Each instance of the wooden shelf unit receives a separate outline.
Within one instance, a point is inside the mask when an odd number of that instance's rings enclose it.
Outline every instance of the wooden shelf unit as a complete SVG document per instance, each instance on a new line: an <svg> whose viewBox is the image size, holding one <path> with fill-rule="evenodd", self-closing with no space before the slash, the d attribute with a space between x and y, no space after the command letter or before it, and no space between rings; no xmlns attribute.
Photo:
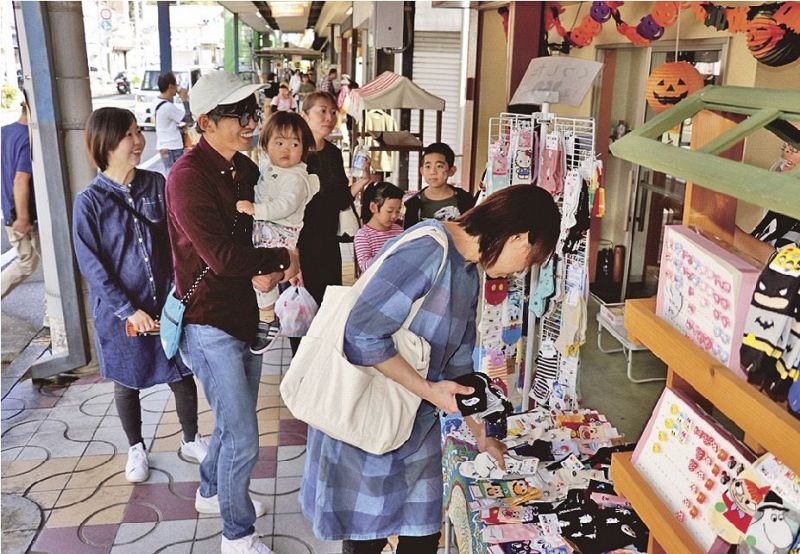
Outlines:
<svg viewBox="0 0 800 554"><path fill-rule="evenodd" d="M637 513L648 527L650 532L650 542L648 551L663 551L669 553L701 553L702 549L663 503L658 500L658 494L640 474L633 465L632 458L632 452L612 453L612 471L614 482L614 487L617 493L625 497L634 507Z"/></svg>
<svg viewBox="0 0 800 554"><path fill-rule="evenodd" d="M782 125L799 118L800 94L796 91L776 91L730 87L709 87L661 114L631 134L633 140L616 142L611 148L615 155L637 164L687 178L683 224L694 226L729 243L734 239L737 198L762 207L769 207L796 217L798 208L788 200L800 174L797 170L784 174L778 174L743 164L730 164L727 160L742 161L743 139L755 129L783 119ZM728 417L745 432L745 442L756 452L769 451L795 472L800 472L800 422L787 412L785 406L776 403L700 348L655 314L655 299L626 301L625 326L631 339L642 343L668 365L667 387L681 392L705 407L713 406ZM613 454L612 464L615 486L631 503L652 532L648 552L692 552L701 550L633 465L630 454ZM677 121L693 116L691 149L695 151L688 159L675 149L661 149L656 140ZM771 130L786 140L781 126L772 125ZM710 160L703 155L717 153L720 159ZM642 143L639 138L657 139ZM754 174L765 179L751 179Z"/></svg>
<svg viewBox="0 0 800 554"><path fill-rule="evenodd" d="M750 446L771 452L783 463L794 471L800 474L800 421L787 411L786 406L777 403L685 337L677 329L655 314L655 298L626 301L625 324L630 338L644 344L668 366L667 386L700 401L705 400L734 422L744 433Z"/></svg>

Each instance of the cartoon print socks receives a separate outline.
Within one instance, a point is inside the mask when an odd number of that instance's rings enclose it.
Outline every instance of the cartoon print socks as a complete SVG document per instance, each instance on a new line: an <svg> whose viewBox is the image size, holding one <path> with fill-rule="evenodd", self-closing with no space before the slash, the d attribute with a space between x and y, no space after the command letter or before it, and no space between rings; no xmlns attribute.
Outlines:
<svg viewBox="0 0 800 554"><path fill-rule="evenodd" d="M559 195L563 192L566 165L563 135L559 131L554 131L547 134L543 151L539 176L539 185L546 190L553 196Z"/></svg>
<svg viewBox="0 0 800 554"><path fill-rule="evenodd" d="M744 336L740 352L741 363L748 376L748 381L762 388L774 399L780 401L785 400L790 389L798 377L800 357L800 248L792 244L782 248L775 253L758 279L745 323Z"/></svg>
<svg viewBox="0 0 800 554"><path fill-rule="evenodd" d="M545 314L547 305L547 300L555 294L555 280L554 276L555 266L555 262L553 256L545 265L540 267L539 273L539 277L536 289L533 296L530 301L530 309L537 318L541 318Z"/></svg>

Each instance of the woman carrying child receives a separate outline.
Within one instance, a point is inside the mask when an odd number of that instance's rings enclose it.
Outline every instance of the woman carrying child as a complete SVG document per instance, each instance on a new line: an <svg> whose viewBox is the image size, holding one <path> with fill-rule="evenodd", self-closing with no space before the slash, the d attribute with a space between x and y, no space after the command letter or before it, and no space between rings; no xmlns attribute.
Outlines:
<svg viewBox="0 0 800 554"><path fill-rule="evenodd" d="M89 157L98 170L96 177L75 199L73 214L73 239L79 268L89 287L95 331L95 338L101 375L114 382L114 398L118 414L130 446L125 471L126 479L131 482L145 482L150 475L147 449L143 439L139 390L167 382L175 395L177 413L183 432L180 450L185 457L201 462L206 456L209 441L198 434L197 391L191 371L176 357L170 361L165 355L157 335L126 336L126 323L137 333L158 332L158 317L174 279L164 200L165 179L161 174L135 168L141 161L145 140L132 112L121 108L105 107L94 111L87 120L85 138Z"/></svg>
<svg viewBox="0 0 800 554"><path fill-rule="evenodd" d="M354 247L358 265L361 271L366 271L386 242L402 233L403 228L396 223L401 214L403 191L391 183L383 181L368 185L362 193L362 220L364 224L356 233L354 240Z"/></svg>
<svg viewBox="0 0 800 554"><path fill-rule="evenodd" d="M296 103L290 92L289 85L283 82L279 86L279 91L278 95L274 96L271 101L270 108L272 113L287 111L296 111Z"/></svg>
<svg viewBox="0 0 800 554"><path fill-rule="evenodd" d="M259 144L266 153L258 182L255 188L255 203L245 200L237 201L236 210L254 217L252 237L253 245L258 248L271 248L284 247L295 250L299 238L306 206L311 199L321 189L317 175L309 175L305 162L309 154L314 148L314 137L306 122L299 114L292 112L277 112L271 116L260 135ZM279 322L260 322L258 337L250 349L253 354L261 354L267 350L279 331ZM265 294L255 289L259 308L268 312L273 308L279 294L276 288Z"/></svg>

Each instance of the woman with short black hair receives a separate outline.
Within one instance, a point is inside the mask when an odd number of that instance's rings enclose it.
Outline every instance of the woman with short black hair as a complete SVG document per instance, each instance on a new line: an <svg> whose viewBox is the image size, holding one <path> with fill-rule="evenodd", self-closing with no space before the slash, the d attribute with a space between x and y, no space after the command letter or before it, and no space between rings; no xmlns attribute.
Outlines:
<svg viewBox="0 0 800 554"><path fill-rule="evenodd" d="M549 193L532 185L516 185L497 192L453 222L427 220L411 228L431 227L446 236L448 250L434 237L424 236L408 240L389 253L372 276L349 312L342 349L351 364L372 366L422 399L409 439L396 450L380 455L370 454L309 427L306 460L299 502L317 537L326 540L344 540L342 551L351 554L376 554L382 551L389 535L399 535L398 552L437 553L441 524L443 489L440 428L436 409L451 413L457 412L455 394L470 394L475 391L452 380L473 371L472 354L476 338L475 324L479 290L478 264L489 277L504 277L544 263L554 250L560 231L560 213ZM407 318L415 301L425 296L423 303L407 329L430 343L429 369L425 379L398 354L391 338ZM480 450L489 452L503 468L503 443L486 435L484 427L467 418Z"/></svg>
<svg viewBox="0 0 800 554"><path fill-rule="evenodd" d="M159 173L138 169L145 141L132 113L123 109L108 107L95 110L87 120L85 138L88 156L99 171L87 188L80 192L75 199L73 215L73 239L79 268L89 287L97 353L101 376L114 381L114 398L118 413L130 445L125 474L130 483L148 480L149 469L147 450L143 439L139 390L167 382L175 394L177 412L183 431L180 450L184 456L199 462L206 456L208 441L197 433L197 390L191 371L177 358L168 360L160 344L157 319L173 281L173 267L167 228L164 194L165 179Z"/></svg>

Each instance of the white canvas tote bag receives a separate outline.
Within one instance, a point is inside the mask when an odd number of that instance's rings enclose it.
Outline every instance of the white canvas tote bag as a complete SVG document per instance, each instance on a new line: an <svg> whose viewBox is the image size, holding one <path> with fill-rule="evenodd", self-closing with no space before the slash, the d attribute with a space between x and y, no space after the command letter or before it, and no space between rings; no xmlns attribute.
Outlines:
<svg viewBox="0 0 800 554"><path fill-rule="evenodd" d="M375 261L353 286L327 286L322 304L280 385L281 396L294 417L332 437L374 454L382 454L398 448L409 438L421 399L373 367L358 366L349 362L343 352L343 342L346 323L352 307L371 278L378 270L386 256L402 244L426 236L431 236L444 247L444 255L437 274L437 280L447 260L448 240L444 232L436 227L423 227L404 235ZM425 339L414 334L408 328L426 297L415 301L407 318L392 338L398 352L423 378L427 375L431 347Z"/></svg>

